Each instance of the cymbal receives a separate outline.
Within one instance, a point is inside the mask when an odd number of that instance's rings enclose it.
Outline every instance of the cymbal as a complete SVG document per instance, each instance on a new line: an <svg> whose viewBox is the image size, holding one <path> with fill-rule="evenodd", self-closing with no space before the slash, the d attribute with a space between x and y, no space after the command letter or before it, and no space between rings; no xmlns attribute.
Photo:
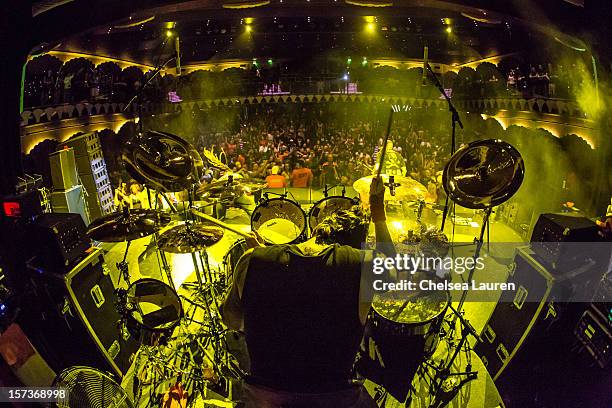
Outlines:
<svg viewBox="0 0 612 408"><path fill-rule="evenodd" d="M247 181L240 184L240 189L248 193L251 193L264 189L267 185L265 181L253 180L249 180L251 181Z"/></svg>
<svg viewBox="0 0 612 408"><path fill-rule="evenodd" d="M523 160L519 152L511 145L501 140L491 139L472 142L457 151L446 165L443 174L443 186L450 199L464 207L474 209L482 209L498 205L509 199L517 192L523 181L525 168Z"/></svg>
<svg viewBox="0 0 612 408"><path fill-rule="evenodd" d="M212 200L217 199L227 201L232 201L239 195L238 186L238 182L227 182L225 183L213 182L209 184L204 184L199 187L196 193L200 200Z"/></svg>
<svg viewBox="0 0 612 408"><path fill-rule="evenodd" d="M190 223L176 226L165 232L159 237L158 242L159 249L165 252L176 253L190 253L203 250L215 244L221 240L224 234L224 230L222 228L209 223Z"/></svg>
<svg viewBox="0 0 612 408"><path fill-rule="evenodd" d="M175 135L160 131L148 131L144 134L130 140L123 146L122 157L128 172L138 181L160 191L173 192L188 189L198 183L203 166L203 162L199 153L190 143Z"/></svg>
<svg viewBox="0 0 612 408"><path fill-rule="evenodd" d="M97 219L90 224L87 233L89 237L97 241L106 242L118 242L129 241L150 235L157 231L162 227L170 222L170 216L155 210L143 209L133 209L109 214Z"/></svg>
<svg viewBox="0 0 612 408"><path fill-rule="evenodd" d="M385 200L402 201L408 201L424 199L427 193L427 188L417 181L409 177L401 176L394 176L394 182L400 185L395 188L395 194L393 197L391 194L388 186L385 187ZM362 194L368 195L370 191L370 186L376 175L371 175L361 178L354 182L353 187L356 191ZM384 184L389 183L390 176L386 174L381 174Z"/></svg>

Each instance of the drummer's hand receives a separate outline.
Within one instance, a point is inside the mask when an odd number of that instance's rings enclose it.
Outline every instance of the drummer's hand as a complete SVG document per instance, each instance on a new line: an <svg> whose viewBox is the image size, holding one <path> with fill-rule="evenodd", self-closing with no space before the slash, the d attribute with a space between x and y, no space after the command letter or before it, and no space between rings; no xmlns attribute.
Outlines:
<svg viewBox="0 0 612 408"><path fill-rule="evenodd" d="M251 231L249 235L249 237L245 237L245 242L247 246L248 249L254 248L261 247L265 246L264 241L264 239L255 231Z"/></svg>
<svg viewBox="0 0 612 408"><path fill-rule="evenodd" d="M370 186L369 203L372 216L373 222L382 221L386 220L384 203L385 187L382 178L378 177L374 177Z"/></svg>

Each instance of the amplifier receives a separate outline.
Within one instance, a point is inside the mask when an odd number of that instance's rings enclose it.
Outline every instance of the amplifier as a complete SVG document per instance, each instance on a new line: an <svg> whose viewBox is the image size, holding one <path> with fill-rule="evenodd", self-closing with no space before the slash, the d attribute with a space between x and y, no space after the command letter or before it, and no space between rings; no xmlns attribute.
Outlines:
<svg viewBox="0 0 612 408"><path fill-rule="evenodd" d="M584 250L590 248L587 246L573 244L579 242L597 242L602 241L598 234L598 227L594 222L584 217L573 216L562 214L541 214L533 229L531 237L531 246L536 255L540 257L542 261L553 269L568 270L580 265L592 254ZM590 246L594 252L598 249L596 245Z"/></svg>
<svg viewBox="0 0 612 408"><path fill-rule="evenodd" d="M85 365L111 372L123 377L131 365L139 344L123 326L117 308L118 298L101 250L93 247L92 252L65 275L42 273L32 279L33 287L30 295L36 302L25 302L23 311L18 319L18 323L49 366L57 373L68 367L76 365Z"/></svg>
<svg viewBox="0 0 612 408"><path fill-rule="evenodd" d="M76 165L74 150L69 148L66 148L50 154L49 156L52 184L55 189L62 190L68 189L78 184L78 175Z"/></svg>
<svg viewBox="0 0 612 408"><path fill-rule="evenodd" d="M34 265L39 268L57 273L67 272L71 266L75 264L78 260L85 256L85 252L90 246L90 240L87 235L85 225L79 214L65 213L52 213L41 215L34 221L31 232L33 252L35 256Z"/></svg>
<svg viewBox="0 0 612 408"><path fill-rule="evenodd" d="M88 225L90 221L84 198L83 186L78 185L65 190L52 192L49 199L51 204L52 211L55 213L76 213L80 214L85 224Z"/></svg>
<svg viewBox="0 0 612 408"><path fill-rule="evenodd" d="M612 360L612 303L606 303L597 305L593 304L583 313L575 329L574 333L579 340L601 368L607 368Z"/></svg>

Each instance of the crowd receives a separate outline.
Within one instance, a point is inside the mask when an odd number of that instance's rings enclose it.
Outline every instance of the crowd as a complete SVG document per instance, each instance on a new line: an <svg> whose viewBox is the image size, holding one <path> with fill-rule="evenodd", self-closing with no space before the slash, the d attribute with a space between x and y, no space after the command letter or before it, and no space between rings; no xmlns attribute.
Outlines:
<svg viewBox="0 0 612 408"><path fill-rule="evenodd" d="M199 151L210 150L235 172L246 178L264 180L268 187L311 187L317 189L339 185L350 186L358 179L373 173L379 150L382 144L389 110L386 106L380 108L380 112L370 112L369 118L360 112L352 112L348 105L331 112L333 105L313 104L251 106L243 109L237 116L229 113L209 114L207 120L197 116L188 118L192 126L187 125L184 119L147 119L145 127L161 129L180 134L194 144ZM447 126L430 118L434 114L424 111L396 115L390 137L394 144L393 148L404 161L406 175L422 183L430 192L430 199L434 201L441 194L439 177L448 153L450 141ZM114 172L114 184L127 179L128 175ZM209 175L205 175L203 182L211 181Z"/></svg>

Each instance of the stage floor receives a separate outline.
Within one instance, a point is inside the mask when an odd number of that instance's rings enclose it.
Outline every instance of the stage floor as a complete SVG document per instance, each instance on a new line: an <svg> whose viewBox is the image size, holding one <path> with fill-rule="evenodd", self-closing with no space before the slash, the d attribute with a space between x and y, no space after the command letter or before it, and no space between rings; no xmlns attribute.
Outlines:
<svg viewBox="0 0 612 408"><path fill-rule="evenodd" d="M132 282L142 278L152 278L168 283L170 277L179 295L189 298L194 295L188 285L197 281L192 254L164 254L170 267L167 274L162 267L161 256L154 243L153 237L146 237L131 242L127 259ZM471 357L473 369L478 371L478 378L466 384L455 398L450 406L465 407L491 408L501 406L500 397L491 378L479 357L472 350ZM512 261L513 251L495 246L494 253L487 253L486 243L483 250L487 266L481 271L477 271L474 276L475 281L503 281L507 275L507 265ZM475 215L471 225L457 225L447 220L445 231L450 240L457 244L455 255L459 254L472 255L475 249L474 241L480 230L481 215ZM470 298L474 295L470 292L464 306L465 316L480 334L486 324L497 302L499 294L486 301ZM235 243L241 240L240 235L226 230L223 239L207 249L211 270L218 271L223 269L224 257ZM200 407L209 406L230 407L235 406L233 400L239 399L239 391L225 398L212 390L207 389L200 393L190 406ZM491 221L489 234L490 242L519 243L523 240L512 228L500 222ZM106 251L105 259L110 268L113 281L117 285L119 275L115 264L123 259L126 243L100 245ZM244 232L250 232L250 218L243 209L229 208L225 218L225 222ZM429 403L428 390L416 376L413 384L417 390L409 407L427 407ZM145 391L139 401L139 406L157 406L154 400L177 379L165 380L154 392ZM392 235L413 222L400 219L400 217L391 215L387 220ZM129 372L122 384L132 396L133 373ZM441 224L439 213L430 212L428 222ZM383 406L398 407L403 405L389 396ZM435 356L442 356L447 352L444 341L440 343ZM373 396L376 392L376 385L366 380L366 387ZM457 367L460 371L465 368L466 360L464 355L457 362ZM194 324L185 325L184 331L196 330ZM453 281L462 279L461 275L453 275ZM180 222L176 221L169 225L164 230ZM457 305L458 299L452 299L453 305ZM236 354L240 354L240 347L236 347ZM244 356L237 356L237 360L244 360ZM121 282L119 286L126 287L125 282Z"/></svg>

